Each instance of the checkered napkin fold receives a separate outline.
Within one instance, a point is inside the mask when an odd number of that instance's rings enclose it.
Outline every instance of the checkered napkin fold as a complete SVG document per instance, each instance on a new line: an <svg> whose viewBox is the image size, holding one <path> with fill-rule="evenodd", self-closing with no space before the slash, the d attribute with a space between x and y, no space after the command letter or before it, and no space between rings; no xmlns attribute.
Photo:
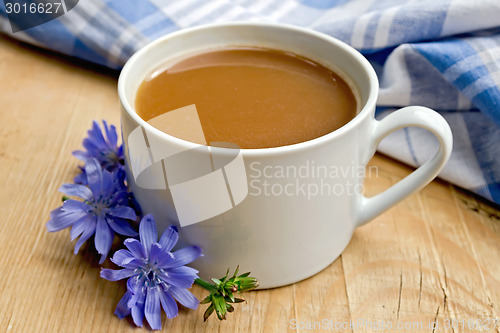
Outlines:
<svg viewBox="0 0 500 333"><path fill-rule="evenodd" d="M231 21L256 21L279 22L310 28L338 38L362 52L374 66L380 79L380 96L378 102L377 118L381 118L399 107L410 105L423 105L438 110L450 124L454 135L454 148L451 158L439 177L500 204L500 1L492 0L289 0L57 0L63 5L61 14L46 23L16 21L8 12L12 12L12 2L31 2L35 0L2 0L0 4L0 30L16 38L50 49L112 68L119 69L133 53L148 42L175 30L208 23ZM407 128L395 132L383 140L379 147L379 151L413 166L419 166L436 151L437 142L429 132L418 128Z"/></svg>

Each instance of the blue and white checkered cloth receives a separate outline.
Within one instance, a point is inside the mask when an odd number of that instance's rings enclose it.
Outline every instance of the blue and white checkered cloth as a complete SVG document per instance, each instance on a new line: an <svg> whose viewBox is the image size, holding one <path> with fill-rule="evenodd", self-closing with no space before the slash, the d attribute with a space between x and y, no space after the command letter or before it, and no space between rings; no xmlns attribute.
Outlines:
<svg viewBox="0 0 500 333"><path fill-rule="evenodd" d="M378 118L398 108L409 105L424 105L438 110L450 123L454 136L454 148L451 159L440 175L443 179L477 193L493 202L500 203L500 0L253 0L83 0L61 17L24 31L13 33L5 11L4 3L0 2L0 29L16 38L73 56L113 68L120 68L133 53L148 42L176 30L206 23L233 21L266 21L287 23L310 28L338 38L359 50L371 61L379 76L381 88L378 104ZM418 166L435 152L437 142L429 132L416 128L408 128L393 133L380 144L379 151L413 166Z"/></svg>

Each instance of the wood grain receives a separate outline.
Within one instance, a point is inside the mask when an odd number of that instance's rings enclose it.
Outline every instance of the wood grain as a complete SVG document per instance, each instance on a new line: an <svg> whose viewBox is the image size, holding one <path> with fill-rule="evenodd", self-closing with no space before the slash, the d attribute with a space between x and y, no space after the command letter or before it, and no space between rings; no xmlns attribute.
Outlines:
<svg viewBox="0 0 500 333"><path fill-rule="evenodd" d="M416 332L481 332L477 327L468 328L468 319L493 320L486 331L499 332L500 322L493 329L493 321L500 318L500 212L493 206L442 181L434 181L424 189L357 230L342 256L316 276L291 286L248 293L246 304L242 304L222 323L211 317L205 324L202 320L203 305L196 311L181 309L179 317L173 320L163 319L164 332L292 332L296 331L379 332L383 321L399 331ZM116 318L112 313L125 288L124 284L101 280L96 256L86 248L77 255L73 255L73 244L69 240L69 232L49 233L44 229L51 210L60 205L60 194L56 191L62 183L71 181L76 173L77 160L70 153L79 147L93 119L104 119L119 125L119 110L116 89L116 73L23 44L0 36L0 73L2 85L0 100L0 210L2 214L0 241L0 332L139 332L129 321ZM377 193L395 183L409 173L411 169L377 154L370 163L379 172L366 180L367 193ZM195 286L192 290L200 300L206 292ZM445 327L445 320L456 320L454 329ZM428 324L436 321L440 326L433 328Z"/></svg>

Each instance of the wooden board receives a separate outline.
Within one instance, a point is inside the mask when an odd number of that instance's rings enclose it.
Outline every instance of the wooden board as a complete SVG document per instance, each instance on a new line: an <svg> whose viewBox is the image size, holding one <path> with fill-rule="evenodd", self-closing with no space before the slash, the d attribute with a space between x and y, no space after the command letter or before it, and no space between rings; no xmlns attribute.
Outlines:
<svg viewBox="0 0 500 333"><path fill-rule="evenodd" d="M201 320L205 305L196 311L181 309L179 317L172 320L163 319L164 332L309 332L313 331L366 332L387 331L381 325L392 325L393 330L413 332L481 332L475 320L490 321L488 332L499 332L500 321L500 212L494 207L442 181L434 181L424 189L356 231L351 242L340 258L319 274L302 282L282 288L252 292L247 295L248 304L240 304L227 321L220 322L213 317L206 324ZM50 211L61 204L57 189L64 182L70 182L77 172L78 161L71 156L71 151L81 148L81 141L94 119L119 124L119 104L116 91L116 73L23 44L2 36L0 40L0 74L2 85L0 93L0 210L2 214L0 237L0 332L138 332L128 320L120 320L112 314L125 289L125 284L106 281L99 277L98 258L86 249L75 257L68 230L49 234L45 227ZM412 169L377 154L370 163L379 170L366 181L367 193L375 194L402 178ZM193 287L194 294L201 299L206 294L201 288ZM429 327L434 322L438 322L438 327Z"/></svg>

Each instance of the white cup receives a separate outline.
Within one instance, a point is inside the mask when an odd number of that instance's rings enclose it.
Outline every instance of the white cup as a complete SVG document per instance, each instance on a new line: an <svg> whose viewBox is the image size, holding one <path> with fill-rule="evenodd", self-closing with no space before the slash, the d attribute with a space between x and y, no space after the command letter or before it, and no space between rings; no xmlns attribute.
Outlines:
<svg viewBox="0 0 500 333"><path fill-rule="evenodd" d="M257 23L230 23L202 26L175 32L152 42L133 55L123 68L119 79L118 90L122 108L122 132L129 185L145 213L153 213L161 230L172 224L178 226L182 244L199 245L205 254L191 265L199 270L202 277L219 277L239 265L241 271L249 271L259 279L261 288L271 288L291 284L316 274L335 260L348 244L356 227L361 226L404 198L422 188L438 174L448 159L452 148L452 133L446 121L435 111L420 106L410 106L397 111L380 121L375 120L374 114L378 91L378 80L369 62L353 48L331 37L311 30L279 24ZM157 66L209 50L235 45L256 46L289 51L316 61L340 74L353 88L358 97L360 106L358 114L344 126L324 136L302 143L274 148L254 149L209 148L168 135L151 126L135 113L135 97L140 84ZM374 154L378 143L390 132L407 126L417 126L431 131L439 140L439 149L431 159L397 184L374 197L366 198L361 192L367 163Z"/></svg>

